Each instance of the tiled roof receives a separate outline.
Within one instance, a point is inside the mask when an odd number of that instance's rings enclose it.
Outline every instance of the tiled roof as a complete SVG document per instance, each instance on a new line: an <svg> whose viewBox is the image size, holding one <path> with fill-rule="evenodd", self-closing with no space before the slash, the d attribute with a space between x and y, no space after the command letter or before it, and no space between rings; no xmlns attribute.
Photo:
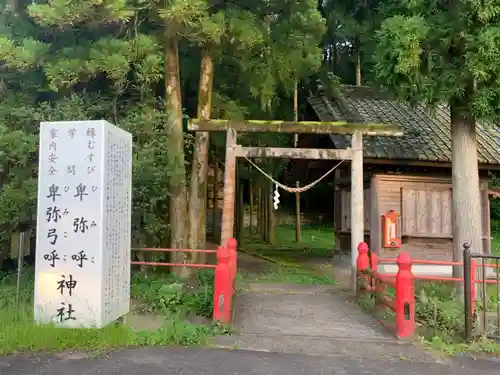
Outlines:
<svg viewBox="0 0 500 375"><path fill-rule="evenodd" d="M382 123L400 126L405 134L401 137L364 137L364 156L368 158L416 160L442 162L451 162L451 145L450 116L448 107L442 106L432 111L422 106L412 107L407 104L396 101L386 94L366 87L342 86L333 99L323 95L313 96L307 99L321 121L339 121L346 120L359 123ZM480 122L477 125L478 154L479 164L500 164L500 125ZM350 147L350 136L333 134L331 136L335 148L345 148Z"/></svg>

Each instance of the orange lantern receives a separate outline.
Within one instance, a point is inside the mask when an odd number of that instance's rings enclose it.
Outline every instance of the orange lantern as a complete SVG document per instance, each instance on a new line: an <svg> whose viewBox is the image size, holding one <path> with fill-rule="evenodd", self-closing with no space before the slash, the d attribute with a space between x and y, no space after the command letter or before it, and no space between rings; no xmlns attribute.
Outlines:
<svg viewBox="0 0 500 375"><path fill-rule="evenodd" d="M400 215L395 210L391 210L386 213L382 215L382 247L387 248L401 248L400 221Z"/></svg>

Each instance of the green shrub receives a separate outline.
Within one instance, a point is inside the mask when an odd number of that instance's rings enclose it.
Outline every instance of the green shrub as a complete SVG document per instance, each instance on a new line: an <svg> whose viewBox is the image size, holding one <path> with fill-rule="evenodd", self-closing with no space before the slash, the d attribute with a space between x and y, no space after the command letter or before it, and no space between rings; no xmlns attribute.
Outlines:
<svg viewBox="0 0 500 375"><path fill-rule="evenodd" d="M192 312L200 316L211 317L213 316L214 286L214 271L210 269L201 269L196 275L196 282L194 287L186 294L187 304Z"/></svg>
<svg viewBox="0 0 500 375"><path fill-rule="evenodd" d="M416 321L424 327L425 332L423 332L425 336L435 336L460 337L463 333L463 323L464 315L463 304L455 293L455 285L449 283L433 282L416 283L416 294L415 315Z"/></svg>
<svg viewBox="0 0 500 375"><path fill-rule="evenodd" d="M159 312L165 314L191 314L208 317L211 317L213 313L214 279L214 274L213 270L201 270L196 273L194 282L186 285L173 277L169 275L155 274L137 274L133 276L132 289L132 297L139 302L138 309L143 312Z"/></svg>

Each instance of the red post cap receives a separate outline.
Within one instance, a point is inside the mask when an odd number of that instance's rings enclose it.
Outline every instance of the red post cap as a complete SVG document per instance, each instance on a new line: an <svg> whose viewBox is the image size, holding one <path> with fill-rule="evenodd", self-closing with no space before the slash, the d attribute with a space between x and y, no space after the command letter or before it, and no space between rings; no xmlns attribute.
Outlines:
<svg viewBox="0 0 500 375"><path fill-rule="evenodd" d="M358 246L358 251L360 254L363 253L367 253L369 252L369 248L367 244L364 242L360 242Z"/></svg>
<svg viewBox="0 0 500 375"><path fill-rule="evenodd" d="M408 253L404 252L402 252L398 255L397 260L397 262L396 262L400 270L401 269L406 270L410 270L411 268L412 262L411 258Z"/></svg>

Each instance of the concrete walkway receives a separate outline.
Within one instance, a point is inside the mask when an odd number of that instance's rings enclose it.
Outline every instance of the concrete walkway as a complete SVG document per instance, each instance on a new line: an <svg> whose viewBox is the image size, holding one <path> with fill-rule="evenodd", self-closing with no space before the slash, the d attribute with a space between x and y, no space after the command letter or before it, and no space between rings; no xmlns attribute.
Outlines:
<svg viewBox="0 0 500 375"><path fill-rule="evenodd" d="M336 286L314 286L252 283L236 299L235 324L239 334L234 336L219 337L217 341L217 347L270 352L291 353L300 353L312 355L360 357L396 359L402 358L425 361L433 360L430 354L412 344L399 342L387 332L371 317L361 312L355 301Z"/></svg>
<svg viewBox="0 0 500 375"><path fill-rule="evenodd" d="M267 353L247 351L171 348L141 348L113 352L97 357L78 352L70 353L7 356L0 358L0 375L163 375L298 375L302 374L313 375L402 375L467 375L471 374L490 375L498 375L498 362L483 360L465 360L457 364L421 362L414 362L406 360L391 360L367 357L353 358L341 356L335 357L312 356L300 354Z"/></svg>

